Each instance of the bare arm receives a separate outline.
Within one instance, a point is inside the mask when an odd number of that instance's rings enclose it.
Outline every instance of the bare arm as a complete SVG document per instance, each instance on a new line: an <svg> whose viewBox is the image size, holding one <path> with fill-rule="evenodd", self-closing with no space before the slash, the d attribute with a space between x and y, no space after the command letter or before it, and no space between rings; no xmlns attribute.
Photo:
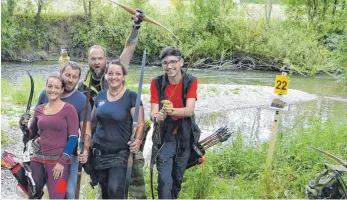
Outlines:
<svg viewBox="0 0 347 200"><path fill-rule="evenodd" d="M156 117L156 116L159 111L159 104L155 103L151 103L151 116L152 118Z"/></svg>
<svg viewBox="0 0 347 200"><path fill-rule="evenodd" d="M173 108L173 111L169 113L166 113L170 116L185 117L189 117L194 115L195 103L196 102L195 98L188 98L186 101L186 107L182 108Z"/></svg>
<svg viewBox="0 0 347 200"><path fill-rule="evenodd" d="M138 122L138 124L135 131L135 138L127 143L130 145L130 150L133 154L134 153L138 151L139 151L141 146L144 134L144 129L145 125L144 120L144 111L143 106L140 106ZM135 108L132 108L131 111L132 118L134 119Z"/></svg>
<svg viewBox="0 0 347 200"><path fill-rule="evenodd" d="M144 118L144 111L143 106L140 106L139 109L138 124L137 126L139 127L143 127L143 129L145 125ZM143 131L140 132L142 133L138 133L136 132L135 138L138 139L142 140L143 138ZM134 120L135 109L136 108L132 108L131 111L131 115ZM141 135L138 135L139 134Z"/></svg>
<svg viewBox="0 0 347 200"><path fill-rule="evenodd" d="M87 121L86 128L86 134L84 140L84 146L85 150L89 150L89 148L91 145L91 136L92 138L91 131L91 122ZM83 127L83 121L80 122L80 127Z"/></svg>

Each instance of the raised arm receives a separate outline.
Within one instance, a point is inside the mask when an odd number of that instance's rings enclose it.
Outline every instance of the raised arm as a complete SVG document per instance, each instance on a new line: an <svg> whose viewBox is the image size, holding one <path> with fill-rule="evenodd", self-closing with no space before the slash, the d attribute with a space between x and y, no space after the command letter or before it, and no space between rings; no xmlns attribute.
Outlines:
<svg viewBox="0 0 347 200"><path fill-rule="evenodd" d="M139 30L141 26L142 18L145 16L143 11L139 9L137 9L135 15L133 15L133 27L127 40L124 48L122 54L121 52L120 58L119 58L123 65L127 67L129 65L136 47L137 42L139 33Z"/></svg>

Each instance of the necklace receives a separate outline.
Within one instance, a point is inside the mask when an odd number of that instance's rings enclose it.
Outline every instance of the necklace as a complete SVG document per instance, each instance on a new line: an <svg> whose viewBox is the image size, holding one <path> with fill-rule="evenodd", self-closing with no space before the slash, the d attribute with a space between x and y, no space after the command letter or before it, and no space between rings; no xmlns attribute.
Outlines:
<svg viewBox="0 0 347 200"><path fill-rule="evenodd" d="M124 90L124 86L117 94L113 95L108 88L108 92L111 96L113 101L114 100L115 102L115 98Z"/></svg>

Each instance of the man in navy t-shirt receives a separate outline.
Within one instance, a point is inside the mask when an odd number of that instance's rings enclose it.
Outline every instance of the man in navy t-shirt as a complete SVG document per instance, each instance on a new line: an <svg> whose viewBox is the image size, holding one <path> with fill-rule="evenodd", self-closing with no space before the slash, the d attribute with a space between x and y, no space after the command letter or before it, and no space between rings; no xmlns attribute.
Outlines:
<svg viewBox="0 0 347 200"><path fill-rule="evenodd" d="M80 124L80 129L82 128L84 117L85 110L86 97L83 93L77 90L77 85L80 79L81 71L81 67L76 63L71 61L66 63L62 69L61 74L65 82L64 92L61 96L61 100L68 103L72 104L75 108L77 112ZM90 146L91 140L91 130L90 126L91 116L91 107L89 103L87 118L87 124L85 141L84 146L85 150L83 155L78 152L79 156L77 156L77 146L74 151L71 157L71 161L70 172L68 181L68 185L66 195L67 199L75 199L75 195L77 182L78 168L78 160L82 163L86 163L88 156L88 151ZM43 90L40 95L36 106L48 103L48 98L46 94L46 90Z"/></svg>

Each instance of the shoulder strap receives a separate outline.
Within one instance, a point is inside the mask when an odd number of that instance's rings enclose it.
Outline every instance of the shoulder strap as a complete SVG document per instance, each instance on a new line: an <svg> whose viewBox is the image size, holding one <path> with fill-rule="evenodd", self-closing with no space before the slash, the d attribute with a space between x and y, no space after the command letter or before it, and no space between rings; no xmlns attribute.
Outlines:
<svg viewBox="0 0 347 200"><path fill-rule="evenodd" d="M167 78L166 75L162 75L155 78L155 80L156 87L159 97L160 101L159 102L159 110L161 109L163 105L162 106L161 100L167 99L166 98L165 93L165 89L168 84Z"/></svg>
<svg viewBox="0 0 347 200"><path fill-rule="evenodd" d="M189 74L185 74L183 79L182 86L182 97L184 106L186 106L186 96L188 92L188 91L191 87L196 78L193 76Z"/></svg>
<svg viewBox="0 0 347 200"><path fill-rule="evenodd" d="M87 75L85 80L83 81L83 85L88 88L89 85L89 81L90 82L92 78L92 74L90 70ZM91 86L91 90L92 90L97 94L100 92L93 86ZM101 88L102 86L102 82L101 83ZM100 80L102 81L102 79Z"/></svg>

